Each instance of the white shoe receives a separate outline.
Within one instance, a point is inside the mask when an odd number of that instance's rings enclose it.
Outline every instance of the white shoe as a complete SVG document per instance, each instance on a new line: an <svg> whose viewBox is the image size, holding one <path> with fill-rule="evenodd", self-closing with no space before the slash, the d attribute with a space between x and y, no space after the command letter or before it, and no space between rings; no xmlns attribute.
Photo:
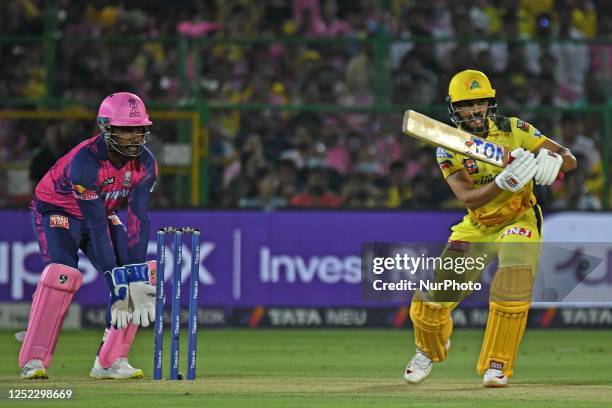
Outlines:
<svg viewBox="0 0 612 408"><path fill-rule="evenodd" d="M416 384L422 381L431 373L432 367L432 361L430 357L417 347L415 354L409 362L405 370L404 379L409 383Z"/></svg>
<svg viewBox="0 0 612 408"><path fill-rule="evenodd" d="M90 378L101 379L140 379L144 378L143 370L132 367L126 358L119 358L113 362L113 364L108 368L103 368L99 362L99 358L96 357L94 365L90 373Z"/></svg>
<svg viewBox="0 0 612 408"><path fill-rule="evenodd" d="M21 375L21 379L48 379L47 371L43 364L41 360L37 359L34 359L27 362L21 369L22 370Z"/></svg>
<svg viewBox="0 0 612 408"><path fill-rule="evenodd" d="M508 377L504 374L502 370L490 368L485 371L483 378L483 383L484 387L499 388L506 387L508 384Z"/></svg>
<svg viewBox="0 0 612 408"><path fill-rule="evenodd" d="M407 366L404 373L404 378L408 383L417 384L424 380L431 372L433 364L431 358L424 352L417 347L415 354L410 361ZM449 338L445 346L447 351L450 349L451 343Z"/></svg>

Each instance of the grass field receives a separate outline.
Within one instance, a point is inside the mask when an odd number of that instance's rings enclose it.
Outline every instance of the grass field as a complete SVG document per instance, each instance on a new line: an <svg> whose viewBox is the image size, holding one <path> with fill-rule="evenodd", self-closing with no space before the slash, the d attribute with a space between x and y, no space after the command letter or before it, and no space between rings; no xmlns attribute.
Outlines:
<svg viewBox="0 0 612 408"><path fill-rule="evenodd" d="M474 370L482 336L482 331L462 330L453 333L453 347L448 361L436 365L430 378L415 387L403 382L402 371L413 351L412 334L406 331L384 330L233 330L200 330L198 378L197 382L90 380L88 376L100 339L101 331L64 332L59 341L47 381L20 381L16 362L20 345L9 331L0 331L0 405L17 407L38 406L149 408L158 407L305 407L473 407L477 404L483 408L512 407L612 407L612 334L606 331L568 330L532 330L527 332L511 386L505 389L485 389L480 386L481 377ZM31 387L75 390L73 399L65 401L8 401L8 389ZM129 358L133 365L144 369L147 379L151 376L153 331L147 330L140 332ZM183 343L183 358L187 348Z"/></svg>

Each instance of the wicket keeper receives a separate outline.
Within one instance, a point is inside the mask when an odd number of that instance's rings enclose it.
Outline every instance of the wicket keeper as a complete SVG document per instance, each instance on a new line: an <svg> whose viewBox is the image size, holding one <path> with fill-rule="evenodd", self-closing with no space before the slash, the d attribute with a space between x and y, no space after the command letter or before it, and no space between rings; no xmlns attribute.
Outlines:
<svg viewBox="0 0 612 408"><path fill-rule="evenodd" d="M532 125L518 118L498 116L494 90L486 75L480 71L466 70L456 74L450 81L447 101L451 121L459 128L508 148L515 160L503 169L441 148L437 149L437 159L445 179L458 199L465 205L468 213L461 222L451 227L451 233L442 256L482 256L473 250L483 242L493 252L488 261L498 258L498 266L489 292L489 315L476 371L484 375L483 381L484 387L505 387L513 373L513 369L520 342L525 329L535 274L538 268L542 227L542 215L533 192L533 183L548 186L554 183L560 171L566 172L576 167L576 160L569 150L546 137ZM407 365L404 376L408 383L420 383L431 373L433 363L447 359L453 325L450 313L462 298L438 301L428 293L417 292L412 300L410 314L415 333L416 353Z"/></svg>
<svg viewBox="0 0 612 408"><path fill-rule="evenodd" d="M78 249L83 250L97 270L104 274L110 293L106 317L107 325L99 351L90 374L93 378L143 378L143 371L128 364L127 356L139 325L145 327L154 319L155 305L155 287L149 283L155 267L154 262L145 263L150 228L148 212L150 196L157 178L157 166L155 158L145 146L151 124L144 103L137 95L121 91L105 98L99 108L97 120L101 133L84 141L58 160L37 185L31 206L32 220L45 266L34 295L27 329L19 357L22 379L47 379L47 373L62 325L72 299L82 283L82 276L78 268ZM127 202L127 229L115 212Z"/></svg>

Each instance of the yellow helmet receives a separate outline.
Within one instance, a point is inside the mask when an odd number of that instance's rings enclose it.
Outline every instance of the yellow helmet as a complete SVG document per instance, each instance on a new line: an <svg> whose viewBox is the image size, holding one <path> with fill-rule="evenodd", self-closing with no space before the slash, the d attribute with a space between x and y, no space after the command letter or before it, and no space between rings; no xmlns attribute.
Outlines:
<svg viewBox="0 0 612 408"><path fill-rule="evenodd" d="M465 70L456 74L451 80L449 84L448 97L448 101L451 103L461 101L488 98L495 98L495 89L493 89L489 80L483 72L475 70Z"/></svg>

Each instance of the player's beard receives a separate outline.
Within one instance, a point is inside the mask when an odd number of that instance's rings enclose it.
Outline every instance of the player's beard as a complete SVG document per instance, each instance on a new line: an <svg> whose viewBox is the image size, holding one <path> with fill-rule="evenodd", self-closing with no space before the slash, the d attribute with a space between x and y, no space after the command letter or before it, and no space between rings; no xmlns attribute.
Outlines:
<svg viewBox="0 0 612 408"><path fill-rule="evenodd" d="M488 116L487 114L488 110L485 110L482 114L474 115L466 120L465 121L465 128L471 133L482 137L487 135L488 129Z"/></svg>
<svg viewBox="0 0 612 408"><path fill-rule="evenodd" d="M122 145L118 143L111 137L113 136L108 136L106 139L108 146L115 152L127 158L132 159L139 156L143 152L144 148L144 143L146 139L144 139L142 143L136 144L132 144Z"/></svg>

